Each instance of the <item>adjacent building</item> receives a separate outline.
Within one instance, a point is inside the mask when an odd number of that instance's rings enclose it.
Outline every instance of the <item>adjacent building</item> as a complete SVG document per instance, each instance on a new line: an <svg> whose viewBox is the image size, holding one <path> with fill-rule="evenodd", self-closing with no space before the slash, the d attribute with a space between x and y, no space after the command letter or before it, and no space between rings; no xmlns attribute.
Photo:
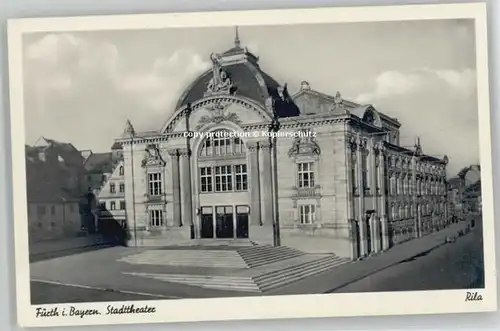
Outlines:
<svg viewBox="0 0 500 331"><path fill-rule="evenodd" d="M456 176L455 176L448 181L448 194L450 210L455 217L462 218L467 214L477 214L481 213L482 204L481 197L481 183L480 166L474 164L463 168Z"/></svg>
<svg viewBox="0 0 500 331"><path fill-rule="evenodd" d="M98 202L98 215L99 223L116 220L122 227L126 227L125 187L124 170L124 166L122 152L122 147L120 143L115 143L111 148L112 152L109 155L106 165L106 169L101 172L103 179L94 191Z"/></svg>
<svg viewBox="0 0 500 331"><path fill-rule="evenodd" d="M280 84L261 68L258 57L242 46L237 34L233 47L223 53L210 55L213 67L195 79L179 98L170 118L155 132L136 132L129 121L124 136L116 140L123 148L123 172L114 173L109 183L124 183L126 218L132 245L174 244L187 241L246 240L261 244L274 244L279 237L281 244L312 252L330 252L353 259L386 249L393 245L425 235L448 224L446 177L447 156L426 156L418 139L412 149L400 146L400 122L368 104L360 104L344 99L339 92L332 96L315 90L305 80L296 94L290 94L286 84ZM267 136L268 131L278 132L276 140Z"/></svg>
<svg viewBox="0 0 500 331"><path fill-rule="evenodd" d="M29 241L34 242L76 235L80 229L79 197L82 191L82 181L84 177L83 158L81 154L72 144L64 143L42 137L32 146L26 146L26 174L28 213Z"/></svg>

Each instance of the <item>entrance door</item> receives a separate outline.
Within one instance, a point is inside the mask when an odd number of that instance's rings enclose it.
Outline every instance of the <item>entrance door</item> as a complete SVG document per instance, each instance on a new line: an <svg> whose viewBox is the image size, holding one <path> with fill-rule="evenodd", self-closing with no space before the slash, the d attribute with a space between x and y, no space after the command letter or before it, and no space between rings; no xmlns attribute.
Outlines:
<svg viewBox="0 0 500 331"><path fill-rule="evenodd" d="M201 238L213 238L214 236L213 215L213 208L211 207L202 207L201 210Z"/></svg>
<svg viewBox="0 0 500 331"><path fill-rule="evenodd" d="M216 238L234 238L234 231L233 206L217 206L216 209Z"/></svg>
<svg viewBox="0 0 500 331"><path fill-rule="evenodd" d="M237 206L236 209L236 237L239 238L248 238L249 236L249 210L248 206Z"/></svg>

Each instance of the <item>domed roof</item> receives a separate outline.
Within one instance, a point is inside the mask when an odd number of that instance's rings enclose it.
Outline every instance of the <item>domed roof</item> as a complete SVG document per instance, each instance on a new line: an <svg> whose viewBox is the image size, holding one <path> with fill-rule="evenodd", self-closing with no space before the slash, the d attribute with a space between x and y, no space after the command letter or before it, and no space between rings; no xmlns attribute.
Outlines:
<svg viewBox="0 0 500 331"><path fill-rule="evenodd" d="M232 84L228 94L245 97L263 106L265 106L269 96L274 102L276 111L280 117L285 117L298 116L300 113L298 108L288 95L286 88L281 87L279 83L261 69L258 63L258 57L249 52L247 48L241 48L238 35L236 33L235 46L220 55L216 55L218 63L219 69L227 74ZM212 68L201 75L188 87L179 100L177 104L177 109L186 105L189 103L193 103L207 96L207 92L214 76L214 69Z"/></svg>

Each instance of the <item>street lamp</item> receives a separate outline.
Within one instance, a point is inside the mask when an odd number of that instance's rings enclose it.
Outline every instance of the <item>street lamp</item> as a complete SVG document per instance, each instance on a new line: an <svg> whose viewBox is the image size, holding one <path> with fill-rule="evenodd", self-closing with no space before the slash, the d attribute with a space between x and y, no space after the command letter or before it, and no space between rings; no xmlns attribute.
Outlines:
<svg viewBox="0 0 500 331"><path fill-rule="evenodd" d="M131 166L132 188L132 200L133 218L134 222L133 223L134 243L134 247L137 247L137 226L136 217L135 194L135 188L134 165L134 160L133 156L134 148L134 139L136 135L136 133L130 121L128 120L127 119L126 127L126 131L127 135L131 138Z"/></svg>
<svg viewBox="0 0 500 331"><path fill-rule="evenodd" d="M274 211L273 230L273 242L274 246L281 246L280 233L279 214L278 191L278 182L277 159L277 132L279 132L281 125L279 121L279 117L276 110L274 102L273 105L273 117L271 122L268 127L269 133L269 142L271 147L273 160L273 169L272 173L273 179L273 207Z"/></svg>

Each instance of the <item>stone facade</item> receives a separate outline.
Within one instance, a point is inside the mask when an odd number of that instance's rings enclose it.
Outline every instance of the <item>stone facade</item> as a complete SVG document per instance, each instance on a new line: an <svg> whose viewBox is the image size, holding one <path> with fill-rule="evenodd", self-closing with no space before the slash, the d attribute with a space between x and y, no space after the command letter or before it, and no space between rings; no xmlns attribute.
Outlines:
<svg viewBox="0 0 500 331"><path fill-rule="evenodd" d="M213 68L199 77L181 97L173 114L158 132L138 133L128 121L126 133L116 141L123 145L123 158L126 213L131 245L168 245L194 240L245 239L261 244L274 244L278 232L281 244L312 252L330 252L355 259L439 229L447 224L446 191L446 159L423 155L419 141L412 150L399 146L399 122L368 105L360 105L343 99L339 93L332 97L313 90L306 81L299 92L291 97L286 86L281 86L261 70L256 57L239 44L221 55L212 55ZM277 117L280 125L277 139L272 139L264 134Z"/></svg>

